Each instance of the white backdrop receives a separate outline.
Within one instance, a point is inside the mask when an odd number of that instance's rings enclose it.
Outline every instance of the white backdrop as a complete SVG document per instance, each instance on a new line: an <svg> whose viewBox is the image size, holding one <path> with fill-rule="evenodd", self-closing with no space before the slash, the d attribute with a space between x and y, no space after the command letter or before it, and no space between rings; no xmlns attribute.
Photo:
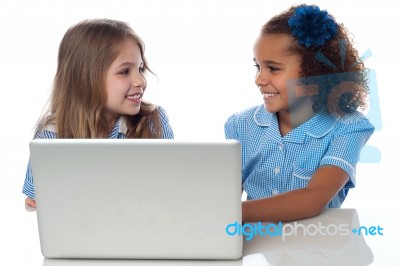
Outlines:
<svg viewBox="0 0 400 266"><path fill-rule="evenodd" d="M15 229L25 216L15 215L15 210L23 208L23 197L21 193L28 157L28 144L32 137L34 126L48 97L55 72L58 46L67 28L81 20L89 18L108 18L126 21L145 40L147 58L158 79L150 76L145 98L167 109L177 139L215 139L224 137L223 124L231 113L263 102L254 83L253 45L261 26L272 16L286 9L292 4L303 2L256 0L215 0L189 1L181 0L167 1L163 0L129 1L82 0L56 1L2 0L0 4L0 119L1 123L0 140L0 195L2 210L7 214L0 223L0 246L3 239L13 239ZM399 31L398 10L400 6L397 2L386 0L376 1L323 0L311 2L329 11L339 22L343 22L354 36L356 46L361 54L369 48L373 55L366 62L367 66L376 71L383 128L375 133L368 143L379 148L382 158L381 163L359 164L357 188L351 191L343 207L373 209L391 208L400 198L393 183L398 176L394 152L399 146L396 140L399 130L397 97L400 96L396 69L399 61L398 43L393 39ZM400 215L384 216L377 214L375 222L387 227Z"/></svg>

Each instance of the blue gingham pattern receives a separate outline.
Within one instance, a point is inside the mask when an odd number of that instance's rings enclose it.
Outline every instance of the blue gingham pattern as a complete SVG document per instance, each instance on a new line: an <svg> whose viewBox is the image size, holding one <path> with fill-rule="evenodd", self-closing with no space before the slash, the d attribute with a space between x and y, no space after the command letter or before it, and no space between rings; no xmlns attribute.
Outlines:
<svg viewBox="0 0 400 266"><path fill-rule="evenodd" d="M247 194L249 199L255 199L269 197L288 191L305 187L318 167L325 165L333 165L341 168L348 174L349 180L345 185L329 203L326 207L340 207L350 188L355 187L356 164L359 159L359 155L362 148L374 131L374 127L362 113L356 112L340 118L332 116L324 111L317 114L309 120L282 137L280 133L276 114L267 112L262 104L231 115L225 123L225 135L227 139L238 139L242 146L242 185Z"/></svg>
<svg viewBox="0 0 400 266"><path fill-rule="evenodd" d="M22 192L31 199L35 199L35 195L33 183L33 177L30 162L28 163L25 180L23 186ZM174 134L172 128L169 123L169 120L167 114L163 108L158 107L162 124L163 132L162 139L174 139ZM114 127L107 138L111 139L124 139L127 129L124 122L121 116L117 121ZM34 139L53 139L57 138L54 125L50 125L43 130L35 134Z"/></svg>

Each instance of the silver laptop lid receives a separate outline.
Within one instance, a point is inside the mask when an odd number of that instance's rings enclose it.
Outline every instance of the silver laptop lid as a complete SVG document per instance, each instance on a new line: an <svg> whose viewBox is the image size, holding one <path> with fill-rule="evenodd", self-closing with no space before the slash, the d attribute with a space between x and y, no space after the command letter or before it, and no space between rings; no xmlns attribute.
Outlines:
<svg viewBox="0 0 400 266"><path fill-rule="evenodd" d="M237 221L241 222L241 160L240 145L237 141L225 140L210 142L194 142L171 140L142 140L60 139L50 140L34 140L30 143L31 161L36 194L38 222L42 253L47 258L128 258L175 259L235 259L242 256L242 236L228 236L225 230L227 225Z"/></svg>

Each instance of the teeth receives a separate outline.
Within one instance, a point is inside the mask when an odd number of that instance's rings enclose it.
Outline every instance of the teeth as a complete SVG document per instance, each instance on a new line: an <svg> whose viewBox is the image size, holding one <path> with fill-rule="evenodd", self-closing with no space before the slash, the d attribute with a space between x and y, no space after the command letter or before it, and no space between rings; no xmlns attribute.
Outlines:
<svg viewBox="0 0 400 266"><path fill-rule="evenodd" d="M278 93L262 93L262 95L266 98L272 97L276 95Z"/></svg>
<svg viewBox="0 0 400 266"><path fill-rule="evenodd" d="M140 94L136 94L134 95L129 95L125 98L130 99L138 99L142 96Z"/></svg>

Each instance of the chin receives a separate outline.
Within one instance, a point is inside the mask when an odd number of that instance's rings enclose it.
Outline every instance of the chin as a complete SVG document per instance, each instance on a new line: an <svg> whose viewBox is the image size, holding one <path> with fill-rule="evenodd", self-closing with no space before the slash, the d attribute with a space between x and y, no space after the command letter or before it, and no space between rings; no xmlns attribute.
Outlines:
<svg viewBox="0 0 400 266"><path fill-rule="evenodd" d="M273 108L270 107L272 106L269 106L265 104L264 103L264 107L266 111L272 113L273 113L277 111Z"/></svg>
<svg viewBox="0 0 400 266"><path fill-rule="evenodd" d="M132 115L130 116L137 115L139 113L140 109L140 108L135 109L137 108L133 109L135 110L130 110L126 112L123 112L123 114L128 115Z"/></svg>
<svg viewBox="0 0 400 266"><path fill-rule="evenodd" d="M136 115L139 113L139 109L137 112L133 112L129 113L129 115L133 115L131 116Z"/></svg>

